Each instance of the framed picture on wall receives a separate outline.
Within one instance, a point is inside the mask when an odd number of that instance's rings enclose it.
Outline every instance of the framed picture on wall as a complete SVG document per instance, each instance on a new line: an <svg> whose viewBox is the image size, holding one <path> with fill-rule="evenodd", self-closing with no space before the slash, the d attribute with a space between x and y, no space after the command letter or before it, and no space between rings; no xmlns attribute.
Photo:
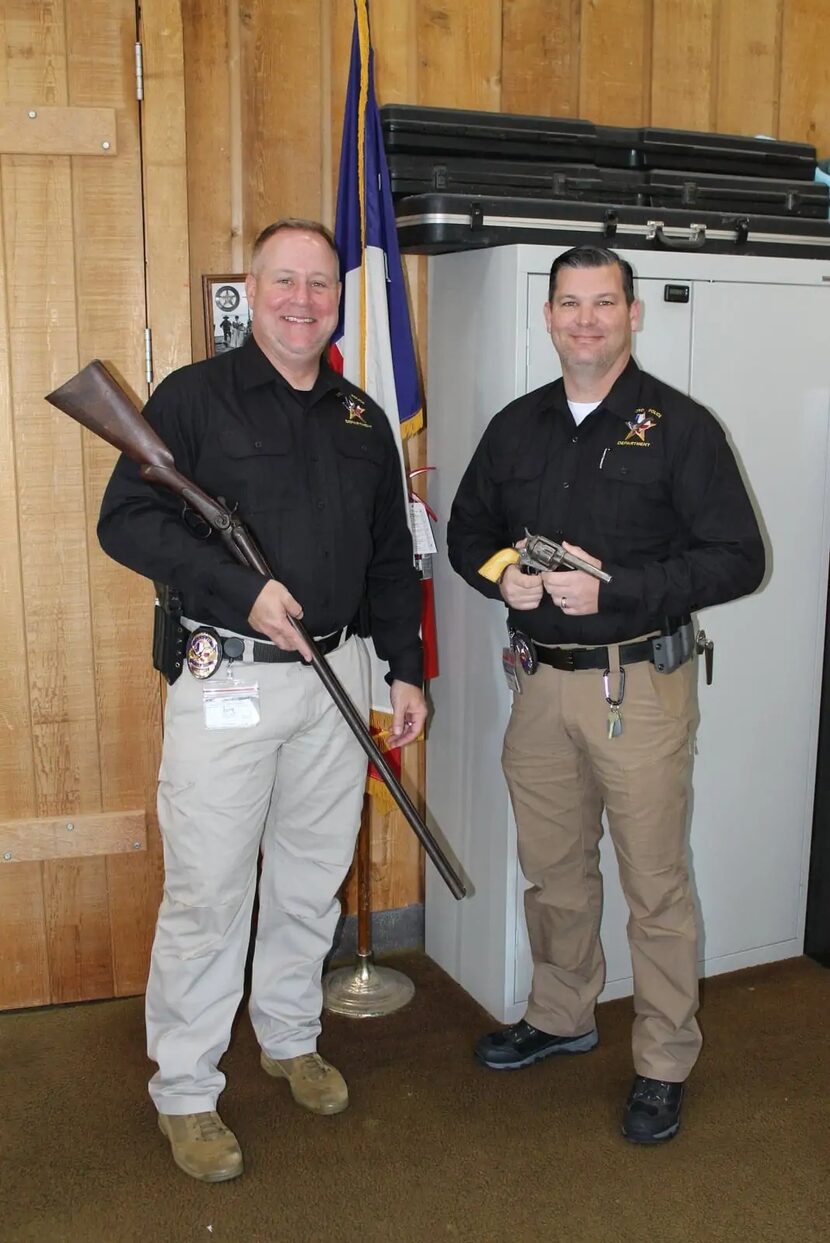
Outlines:
<svg viewBox="0 0 830 1243"><path fill-rule="evenodd" d="M247 339L251 331L251 316L246 295L244 274L206 275L202 277L207 355L210 357L238 347Z"/></svg>

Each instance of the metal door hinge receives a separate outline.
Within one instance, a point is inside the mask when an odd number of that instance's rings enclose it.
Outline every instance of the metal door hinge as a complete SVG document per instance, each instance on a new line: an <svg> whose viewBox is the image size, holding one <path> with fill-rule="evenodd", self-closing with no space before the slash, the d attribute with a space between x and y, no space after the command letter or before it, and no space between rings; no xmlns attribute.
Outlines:
<svg viewBox="0 0 830 1243"><path fill-rule="evenodd" d="M136 96L137 100L142 101L144 97L143 82L143 51L141 42L135 42L135 65L136 87Z"/></svg>
<svg viewBox="0 0 830 1243"><path fill-rule="evenodd" d="M152 342L151 330L148 326L145 330L145 353L146 381L149 387L153 382L153 365Z"/></svg>

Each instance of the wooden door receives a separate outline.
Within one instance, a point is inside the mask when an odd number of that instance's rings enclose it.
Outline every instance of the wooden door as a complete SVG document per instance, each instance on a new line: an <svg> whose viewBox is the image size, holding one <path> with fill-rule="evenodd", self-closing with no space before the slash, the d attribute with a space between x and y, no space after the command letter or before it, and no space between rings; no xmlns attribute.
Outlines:
<svg viewBox="0 0 830 1243"><path fill-rule="evenodd" d="M153 809L160 734L160 684L148 661L152 621L152 586L104 557L94 531L102 492L115 458L114 451L44 402L43 396L96 356L108 362L141 403L147 396L143 338L147 309L141 156L135 65L136 11L132 0L3 0L0 15L0 609L0 1009L142 992L162 872Z"/></svg>

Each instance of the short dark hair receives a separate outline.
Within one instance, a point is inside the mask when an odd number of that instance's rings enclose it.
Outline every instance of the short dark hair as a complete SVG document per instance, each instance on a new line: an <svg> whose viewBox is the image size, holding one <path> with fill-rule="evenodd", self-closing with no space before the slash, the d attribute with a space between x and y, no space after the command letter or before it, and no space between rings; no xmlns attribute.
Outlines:
<svg viewBox="0 0 830 1243"><path fill-rule="evenodd" d="M595 268L609 266L616 266L620 269L622 286L627 305L631 306L635 299L634 284L634 274L631 265L614 251L596 246L583 246L573 248L563 253L553 262L550 273L548 296L548 301L552 302L559 272L563 269Z"/></svg>
<svg viewBox="0 0 830 1243"><path fill-rule="evenodd" d="M306 219L289 217L281 218L264 228L257 237L254 243L251 256L250 268L251 272L262 249L269 239L277 233L283 231L311 232L318 235L328 244L335 258L339 280L340 264L339 257L332 232L320 222Z"/></svg>

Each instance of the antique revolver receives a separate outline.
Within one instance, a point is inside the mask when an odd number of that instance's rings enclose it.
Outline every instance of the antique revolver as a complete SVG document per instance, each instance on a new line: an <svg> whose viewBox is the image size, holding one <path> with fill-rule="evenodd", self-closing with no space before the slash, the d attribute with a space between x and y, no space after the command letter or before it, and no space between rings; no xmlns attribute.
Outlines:
<svg viewBox="0 0 830 1243"><path fill-rule="evenodd" d="M512 564L518 564L523 572L534 573L561 569L580 570L603 582L611 582L611 575L566 550L558 543L543 536L533 535L526 531L526 540L522 548L506 548L495 554L479 568L479 573L493 583L498 582L505 569Z"/></svg>

